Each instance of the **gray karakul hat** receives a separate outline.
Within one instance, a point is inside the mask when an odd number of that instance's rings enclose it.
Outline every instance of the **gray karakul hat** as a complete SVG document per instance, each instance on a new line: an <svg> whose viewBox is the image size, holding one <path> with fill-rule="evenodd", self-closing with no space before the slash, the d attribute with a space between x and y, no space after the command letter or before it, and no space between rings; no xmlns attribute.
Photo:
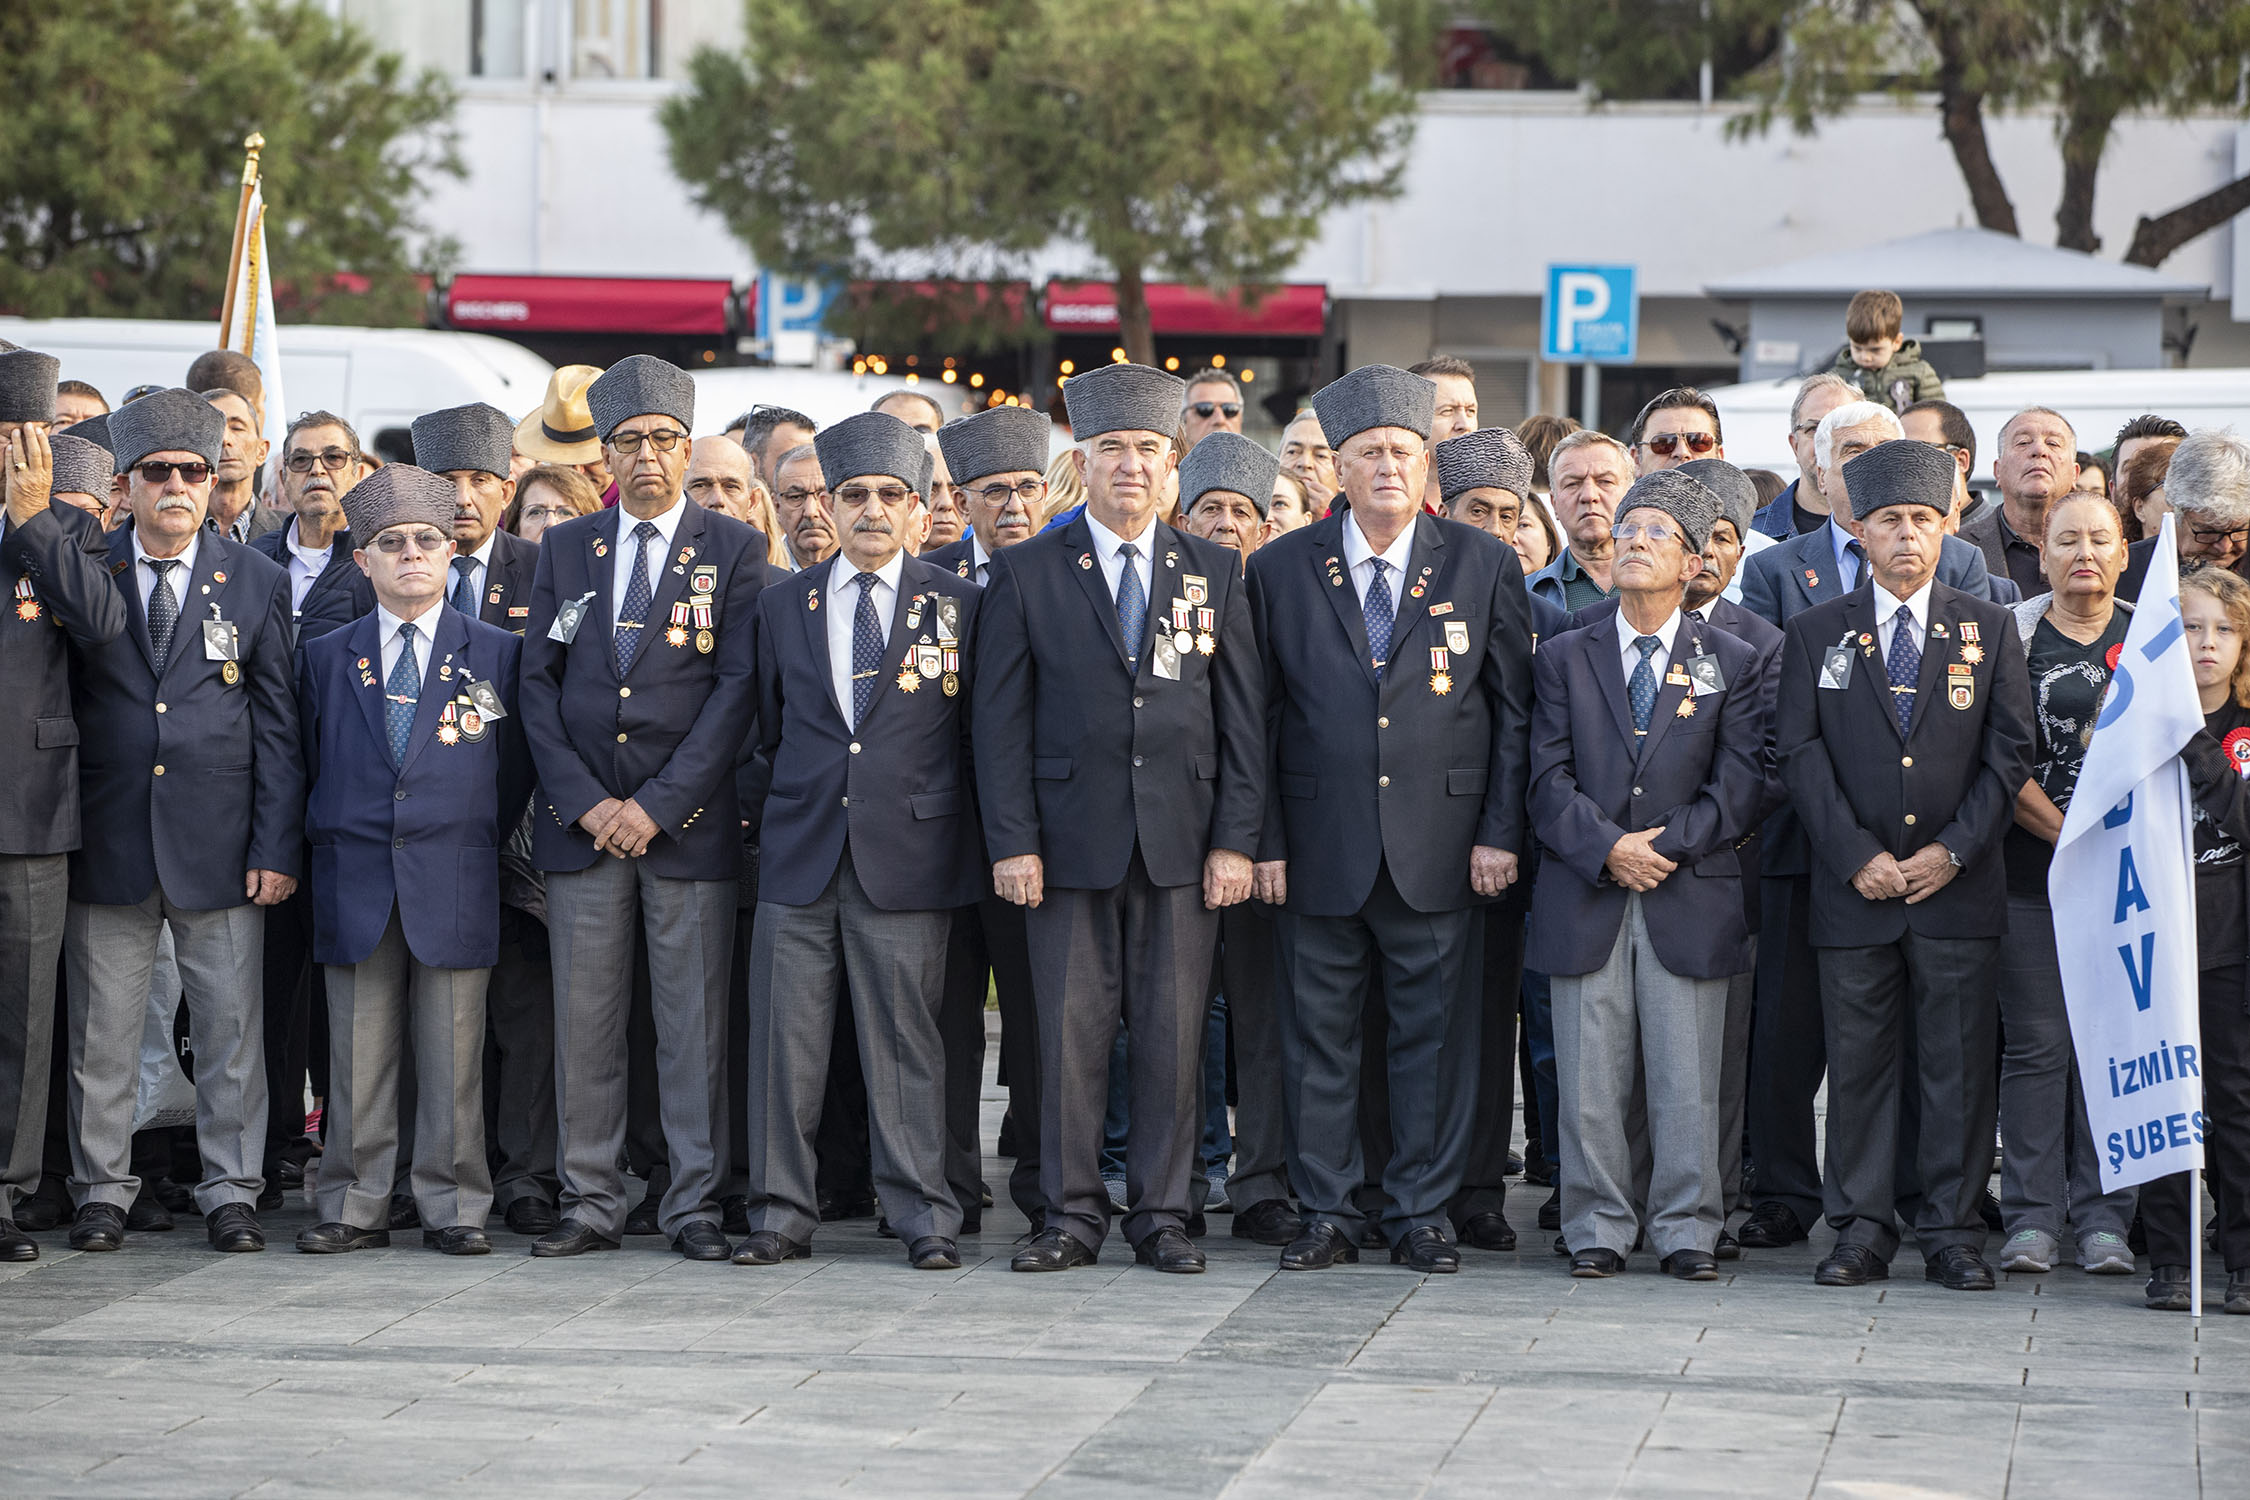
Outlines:
<svg viewBox="0 0 2250 1500"><path fill-rule="evenodd" d="M436 475L458 470L477 470L505 478L509 475L515 422L487 403L473 403L423 414L411 423L411 437L416 465Z"/></svg>
<svg viewBox="0 0 2250 1500"><path fill-rule="evenodd" d="M964 485L994 474L1017 472L1045 473L1048 462L1053 423L1044 413L1033 407L1000 405L944 425L936 434L955 483Z"/></svg>
<svg viewBox="0 0 2250 1500"><path fill-rule="evenodd" d="M75 427L50 438L52 457L52 494L84 494L106 500L111 493L116 467L113 456L107 449L79 435Z"/></svg>
<svg viewBox="0 0 2250 1500"><path fill-rule="evenodd" d="M1909 439L1896 439L1884 442L1847 461L1842 468L1855 520L1863 520L1877 510L1897 504L1920 504L1949 514L1954 502L1957 467L1951 455L1938 446Z"/></svg>
<svg viewBox="0 0 2250 1500"><path fill-rule="evenodd" d="M1074 440L1084 440L1115 431L1149 431L1171 438L1177 434L1186 385L1178 377L1146 365L1122 362L1101 366L1071 377L1063 391Z"/></svg>
<svg viewBox="0 0 2250 1500"><path fill-rule="evenodd" d="M926 501L930 494L930 488L934 477L936 457L929 448L925 434L919 472L915 487L919 495Z"/></svg>
<svg viewBox="0 0 2250 1500"><path fill-rule="evenodd" d="M1391 427L1412 431L1427 440L1433 424L1436 387L1431 380L1391 365L1373 364L1354 369L1314 394L1311 400L1330 448L1340 449L1355 434L1376 428Z"/></svg>
<svg viewBox="0 0 2250 1500"><path fill-rule="evenodd" d="M215 467L221 459L226 419L206 400L194 392L176 387L155 391L108 414L110 446L120 473L131 469L150 454L169 451L191 452Z"/></svg>
<svg viewBox="0 0 2250 1500"><path fill-rule="evenodd" d="M358 548L372 547L376 534L394 525L426 523L451 537L456 506L455 484L419 466L388 463L345 492L342 500L347 526Z"/></svg>
<svg viewBox="0 0 2250 1500"><path fill-rule="evenodd" d="M612 366L586 388L586 397L598 438L606 442L614 428L633 417L651 414L669 416L685 428L692 428L695 394L692 378L683 370L665 360L649 355L632 355Z"/></svg>
<svg viewBox="0 0 2250 1500"><path fill-rule="evenodd" d="M1738 540L1746 539L1759 506L1756 486L1740 468L1723 459L1708 458L1693 460L1678 466L1680 471L1694 477L1713 493L1719 502L1718 517L1730 521L1734 526Z"/></svg>
<svg viewBox="0 0 2250 1500"><path fill-rule="evenodd" d="M887 412L864 412L848 418L820 431L813 440L826 484L832 492L853 478L890 475L914 487L926 499L928 478L934 467L920 432Z"/></svg>
<svg viewBox="0 0 2250 1500"><path fill-rule="evenodd" d="M50 423L54 420L56 389L60 369L59 360L47 353L12 347L0 355L0 422L35 422Z"/></svg>
<svg viewBox="0 0 2250 1500"><path fill-rule="evenodd" d="M109 431L109 413L104 413L78 421L65 430L66 435L74 436L91 443L107 452L111 452L114 443Z"/></svg>
<svg viewBox="0 0 2250 1500"><path fill-rule="evenodd" d="M1655 471L1636 480L1619 503L1616 514L1620 521L1628 511L1638 508L1656 508L1676 520L1686 535L1689 550L1700 554L1708 540L1710 529L1721 510L1719 497L1702 482L1678 469Z"/></svg>
<svg viewBox="0 0 2250 1500"><path fill-rule="evenodd" d="M1530 492L1533 468L1530 454L1513 431L1503 426L1479 429L1438 442L1432 451L1442 498L1448 502L1465 491L1481 488L1496 488L1508 491L1522 501Z"/></svg>
<svg viewBox="0 0 2250 1500"><path fill-rule="evenodd" d="M1203 437L1179 464L1179 508L1182 515L1189 513L1204 494L1217 490L1239 494L1253 502L1262 517L1268 512L1279 461L1261 445L1232 431L1218 430Z"/></svg>

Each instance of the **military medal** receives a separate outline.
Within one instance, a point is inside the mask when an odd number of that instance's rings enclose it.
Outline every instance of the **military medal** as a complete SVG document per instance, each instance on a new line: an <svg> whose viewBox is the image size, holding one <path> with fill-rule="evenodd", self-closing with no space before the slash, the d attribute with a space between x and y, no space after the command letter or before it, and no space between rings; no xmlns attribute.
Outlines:
<svg viewBox="0 0 2250 1500"><path fill-rule="evenodd" d="M1447 620L1443 628L1448 648L1458 654L1466 654L1470 648L1468 624L1464 621Z"/></svg>
<svg viewBox="0 0 2250 1500"><path fill-rule="evenodd" d="M1676 716L1685 719L1693 717L1697 710L1696 700L1692 695L1681 699L1676 710Z"/></svg>
<svg viewBox="0 0 2250 1500"><path fill-rule="evenodd" d="M1195 642L1195 648L1199 654L1209 657L1215 653L1216 642L1213 633L1206 631L1197 635Z"/></svg>
<svg viewBox="0 0 2250 1500"><path fill-rule="evenodd" d="M924 679L934 679L940 676L943 670L941 648L931 644L916 645L913 654L918 675Z"/></svg>
<svg viewBox="0 0 2250 1500"><path fill-rule="evenodd" d="M682 626L675 624L668 627L665 632L665 640L668 645L677 648L683 648L687 645L689 637L686 629Z"/></svg>
<svg viewBox="0 0 2250 1500"><path fill-rule="evenodd" d="M457 744L461 737L461 730L458 724L458 712L457 703L448 702L441 707L439 725L435 733L440 743L449 747Z"/></svg>
<svg viewBox="0 0 2250 1500"><path fill-rule="evenodd" d="M1202 606L1207 602L1209 595L1209 587L1207 578L1197 575L1183 575L1183 590L1188 606Z"/></svg>
<svg viewBox="0 0 2250 1500"><path fill-rule="evenodd" d="M1174 633L1173 638L1173 647L1178 653L1185 654L1193 648L1194 642L1192 635L1187 631L1181 630Z"/></svg>
<svg viewBox="0 0 2250 1500"><path fill-rule="evenodd" d="M231 686L239 683L240 671L238 663L232 660L222 663L221 672L222 681L227 685Z"/></svg>
<svg viewBox="0 0 2250 1500"><path fill-rule="evenodd" d="M1973 668L1965 663L1948 664L1948 702L1955 710L1966 710L1972 706L1974 693Z"/></svg>
<svg viewBox="0 0 2250 1500"><path fill-rule="evenodd" d="M957 645L949 645L942 648L942 670L949 676L958 673L960 666L960 652Z"/></svg>
<svg viewBox="0 0 2250 1500"><path fill-rule="evenodd" d="M1430 680L1430 688L1433 694L1441 696L1449 694L1452 686L1452 680L1449 673L1440 671L1432 674Z"/></svg>
<svg viewBox="0 0 2250 1500"><path fill-rule="evenodd" d="M958 690L958 676L952 672L948 672L941 678L941 689L944 695L948 697L956 696Z"/></svg>
<svg viewBox="0 0 2250 1500"><path fill-rule="evenodd" d="M1972 665L1981 663L1984 658L1984 651L1980 644L1969 643L1959 646L1959 653L1962 661Z"/></svg>
<svg viewBox="0 0 2250 1500"><path fill-rule="evenodd" d="M696 648L700 654L711 654L714 648L715 642L712 631L705 629L696 631L695 640Z"/></svg>
<svg viewBox="0 0 2250 1500"><path fill-rule="evenodd" d="M39 605L34 597L32 581L27 577L19 577L15 587L15 592L18 602L16 610L17 618L27 623L36 621L41 613Z"/></svg>
<svg viewBox="0 0 2250 1500"><path fill-rule="evenodd" d="M921 679L911 664L901 670L896 680L900 691L911 693L918 689Z"/></svg>

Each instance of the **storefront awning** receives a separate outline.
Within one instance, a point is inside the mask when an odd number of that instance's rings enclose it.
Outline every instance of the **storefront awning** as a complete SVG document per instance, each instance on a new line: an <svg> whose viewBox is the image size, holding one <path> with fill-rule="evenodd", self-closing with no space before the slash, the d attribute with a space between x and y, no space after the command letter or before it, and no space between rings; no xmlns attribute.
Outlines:
<svg viewBox="0 0 2250 1500"><path fill-rule="evenodd" d="M1218 335L1319 338L1325 330L1327 305L1325 286L1320 284L1288 284L1270 289L1254 302L1242 291L1219 293L1203 287L1151 282L1145 290L1156 335ZM1120 329L1114 283L1051 281L1042 300L1045 326L1056 333L1113 333Z"/></svg>
<svg viewBox="0 0 2250 1500"><path fill-rule="evenodd" d="M729 333L728 303L734 292L731 281L707 280L537 276L458 275L447 286L445 306L447 323L454 328L502 333L587 333L654 334L718 337Z"/></svg>

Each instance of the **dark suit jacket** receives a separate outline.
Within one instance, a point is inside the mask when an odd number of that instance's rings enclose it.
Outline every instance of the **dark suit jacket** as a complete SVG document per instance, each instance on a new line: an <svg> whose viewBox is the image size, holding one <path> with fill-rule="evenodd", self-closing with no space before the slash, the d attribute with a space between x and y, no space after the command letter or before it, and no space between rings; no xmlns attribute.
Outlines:
<svg viewBox="0 0 2250 1500"><path fill-rule="evenodd" d="M341 529L334 535L327 565L309 586L301 607L295 612L295 637L301 644L360 619L375 607L371 584L353 556L354 545L348 529ZM287 547L287 525L260 534L249 544L287 572L294 556Z"/></svg>
<svg viewBox="0 0 2250 1500"><path fill-rule="evenodd" d="M1332 516L1276 539L1250 555L1250 599L1265 661L1271 781L1259 859L1289 861L1287 911L1313 916L1348 916L1364 907L1383 865L1408 905L1425 912L1456 910L1479 902L1469 883L1471 849L1482 844L1520 854L1525 850L1532 641L1528 597L1514 549L1471 527L1425 515L1416 516L1406 576L1398 585L1389 664L1377 683L1364 618L1344 556L1344 516ZM1448 629L1466 635L1465 651L1449 647Z"/></svg>
<svg viewBox="0 0 2250 1500"><path fill-rule="evenodd" d="M1818 947L1870 946L1894 942L1907 931L1934 938L1998 938L2007 927L2002 841L2029 770L2033 731L2029 683L2012 611L1940 584L1933 589L1910 733L1900 736L1882 657L1871 585L1803 612L1789 622L1777 705L1776 748L1783 776L1815 857L1811 877L1811 942ZM1934 840L1961 858L1965 867L1937 894L1911 907L1901 897L1870 903L1849 884L1852 876L1880 851L1903 860ZM1842 690L1817 687L1825 650L1841 644L1852 648L1850 680ZM1957 707L1958 683L1967 683L1969 703ZM1964 640L1962 626L1974 622L1979 640Z"/></svg>
<svg viewBox="0 0 2250 1500"><path fill-rule="evenodd" d="M179 588L180 615L164 675L155 674L135 567L131 524L111 533L108 567L127 614L127 628L103 646L74 648L75 698L82 739L84 845L71 864L71 900L110 905L138 904L160 885L170 900L187 909L212 910L243 905L246 871L262 869L299 876L305 789L297 707L287 577L263 555L207 529L200 535L193 576ZM214 613L238 627L238 681L226 683L222 663L206 657L201 626Z"/></svg>
<svg viewBox="0 0 2250 1500"><path fill-rule="evenodd" d="M407 946L416 959L438 968L490 968L499 958L499 849L520 820L531 781L517 694L522 642L442 605L422 622L430 631L426 671L403 767L392 762L377 619L372 613L305 646L298 676L302 734L309 791L306 813L316 963L353 965L374 952L396 904ZM495 722L476 712L467 688L472 679L494 687L508 713Z"/></svg>
<svg viewBox="0 0 2250 1500"><path fill-rule="evenodd" d="M1081 516L995 555L980 613L973 715L978 794L990 859L1041 854L1046 885L1103 890L1122 884L1137 846L1154 885L1197 884L1208 852L1220 848L1255 857L1265 796L1264 685L1238 553L1156 523L1145 536L1152 558L1148 635L1138 660L1129 659L1088 525ZM1154 674L1154 639L1191 575L1202 579L1215 622L1214 653L1183 652L1177 682Z"/></svg>
<svg viewBox="0 0 2250 1500"><path fill-rule="evenodd" d="M645 639L622 682L617 671L612 586L621 526L632 519L620 506L551 526L540 545L522 666L522 713L539 783L532 859L542 871L582 871L598 856L579 819L606 798L634 799L662 831L642 857L653 874L668 878L736 881L743 856L736 776L755 715L754 609L769 574L763 536L737 520L687 501L665 566L654 572ZM713 569L712 653L696 650L692 624L682 645L669 645L666 633L673 604L688 599L695 569ZM592 595L571 643L550 639L559 603Z"/></svg>
<svg viewBox="0 0 2250 1500"><path fill-rule="evenodd" d="M849 843L856 875L874 904L886 910L946 909L971 904L989 889L973 797L969 710L975 621L981 591L952 572L909 557L902 567L881 669L866 717L855 731L835 702L828 631L831 611L856 607L857 590L833 588L832 577L857 571L840 557L764 590L756 610L759 704L756 743L772 769L760 827L761 900L805 906L824 894ZM961 600L954 664L948 676L931 594ZM939 650L940 675L924 676L915 670L916 645Z"/></svg>
<svg viewBox="0 0 2250 1500"><path fill-rule="evenodd" d="M80 844L79 726L73 714L69 660L70 648L98 649L116 638L126 626L125 603L106 574L108 542L94 516L66 504L55 501L21 527L0 519L0 598L7 612L0 619L0 702L7 704L0 730L0 855L55 855L75 850Z"/></svg>
<svg viewBox="0 0 2250 1500"><path fill-rule="evenodd" d="M1797 612L1842 596L1844 592L1826 525L1745 558L1741 569L1743 606L1778 627L1785 627ZM1944 538L1937 575L1937 582L1995 603L1982 552L1954 535Z"/></svg>
<svg viewBox="0 0 2250 1500"><path fill-rule="evenodd" d="M1536 659L1537 700L1532 730L1532 813L1544 851L1532 907L1527 965L1550 974L1585 974L1601 968L1612 953L1630 894L1607 875L1606 859L1624 834L1662 826L1652 848L1681 866L1642 899L1658 960L1674 975L1715 980L1746 971L1752 964L1736 844L1754 831L1768 804L1767 691L1758 650L1722 630L1682 617L1646 738L1635 735L1621 660L1619 612L1612 608L1594 623L1549 642ZM1691 659L1714 656L1727 685L1721 692L1694 698L1680 676Z"/></svg>
<svg viewBox="0 0 2250 1500"><path fill-rule="evenodd" d="M960 578L973 582L974 553L972 533L964 532L963 536L954 542L922 555L917 561L939 568Z"/></svg>
<svg viewBox="0 0 2250 1500"><path fill-rule="evenodd" d="M539 553L538 543L527 542L504 529L497 531L480 598L478 616L481 621L521 636L526 632Z"/></svg>

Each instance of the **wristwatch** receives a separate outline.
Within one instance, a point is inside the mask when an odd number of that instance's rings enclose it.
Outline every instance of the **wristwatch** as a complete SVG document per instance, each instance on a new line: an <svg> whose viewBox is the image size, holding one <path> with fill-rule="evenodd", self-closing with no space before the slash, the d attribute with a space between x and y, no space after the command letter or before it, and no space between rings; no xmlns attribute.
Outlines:
<svg viewBox="0 0 2250 1500"><path fill-rule="evenodd" d="M1965 864L1959 854L1947 848L1947 857L1950 864L1956 870L1965 869Z"/></svg>

